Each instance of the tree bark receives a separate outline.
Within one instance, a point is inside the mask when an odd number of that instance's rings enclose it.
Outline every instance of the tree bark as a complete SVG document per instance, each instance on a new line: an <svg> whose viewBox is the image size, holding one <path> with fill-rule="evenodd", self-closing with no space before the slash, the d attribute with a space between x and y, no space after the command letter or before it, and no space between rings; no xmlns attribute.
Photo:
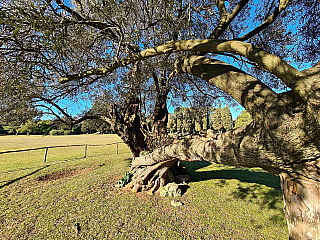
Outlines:
<svg viewBox="0 0 320 240"><path fill-rule="evenodd" d="M117 105L113 104L109 113L109 116L101 119L107 122L115 133L123 140L125 144L129 147L133 157L134 158L139 156L141 151L148 150L147 137L144 131L139 114L140 100L136 97L129 97L124 108L119 111Z"/></svg>
<svg viewBox="0 0 320 240"><path fill-rule="evenodd" d="M152 118L151 137L152 135L152 150L160 146L163 144L167 137L167 126L168 118L167 99L170 88L170 83L172 76L172 75L165 79L164 72L162 77L158 78L156 74L154 72L153 76L155 85L156 93L156 100Z"/></svg>
<svg viewBox="0 0 320 240"><path fill-rule="evenodd" d="M283 171L289 170L290 168L281 162L281 158L277 157L277 155L268 150L264 147L266 143L267 139L262 137L264 134L261 128L252 123L250 125L223 133L210 136L189 135L185 137L176 139L170 144L157 149L151 153L137 158L132 162L131 169L133 170L142 166L152 166L160 162L175 158L182 160L202 160L240 167L260 167L274 174L278 174Z"/></svg>
<svg viewBox="0 0 320 240"><path fill-rule="evenodd" d="M320 240L320 182L311 180L303 177L299 175L294 174L280 173L281 180L281 184L283 193L284 205L284 210L287 220L290 238L292 240L299 240L303 239L308 240Z"/></svg>
<svg viewBox="0 0 320 240"><path fill-rule="evenodd" d="M178 71L188 73L202 78L210 84L214 85L229 94L243 106L246 108L253 118L257 128L253 131L252 135L262 143L251 150L260 153L267 152L265 160L256 159L258 161L269 162L270 169L281 170L285 169L290 172L295 172L313 180L320 181L320 126L318 117L311 109L315 109L315 107L311 108L309 103L304 101L296 92L292 91L278 95L260 81L238 69L223 62L206 58L202 56L190 56L177 62L176 66ZM307 78L306 88L312 81L316 91L318 82L316 77L320 74L314 68L310 69L318 74L310 74L316 79ZM317 99L308 98L313 102ZM266 166L263 168L269 171Z"/></svg>
<svg viewBox="0 0 320 240"><path fill-rule="evenodd" d="M206 160L211 162L242 167L260 167L273 174L281 174L287 220L291 239L320 239L319 219L320 215L318 208L320 200L319 192L320 182L320 129L318 115L315 111L319 105L317 101L318 82L315 78L320 74L317 66L300 75L305 77L307 82L303 84L302 78L296 78L298 81L292 82L295 90L281 94L277 94L260 81L238 69L223 62L206 58L202 56L190 56L177 62L176 67L179 72L188 73L201 78L231 95L236 100L243 105L252 116L254 121L246 127L233 130L221 134L210 136L192 136L176 139L170 144L157 149L151 153L137 158L132 162L131 171L137 171L142 166L146 168L155 168L159 170L158 166L165 166L174 159L187 160ZM135 181L130 187L141 190L144 188ZM305 89L311 89L315 93L310 95Z"/></svg>

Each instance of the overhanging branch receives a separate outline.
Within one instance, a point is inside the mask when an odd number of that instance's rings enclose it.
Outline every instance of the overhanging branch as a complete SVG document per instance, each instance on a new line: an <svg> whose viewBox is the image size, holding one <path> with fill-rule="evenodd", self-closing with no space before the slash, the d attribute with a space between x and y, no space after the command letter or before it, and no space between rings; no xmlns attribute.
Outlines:
<svg viewBox="0 0 320 240"><path fill-rule="evenodd" d="M280 58L268 52L256 47L251 44L240 41L216 40L212 40L208 39L204 40L199 39L197 40L191 40L171 41L159 46L144 50L137 54L125 57L103 68L97 68L77 74L67 76L60 78L60 83L65 83L70 81L79 80L94 75L100 75L104 76L117 69L118 68L126 66L137 61L156 56L170 52L178 52L189 51L211 53L229 53L242 56L253 62L254 62L264 69L272 73L282 80L287 86L293 89L296 83L304 74Z"/></svg>

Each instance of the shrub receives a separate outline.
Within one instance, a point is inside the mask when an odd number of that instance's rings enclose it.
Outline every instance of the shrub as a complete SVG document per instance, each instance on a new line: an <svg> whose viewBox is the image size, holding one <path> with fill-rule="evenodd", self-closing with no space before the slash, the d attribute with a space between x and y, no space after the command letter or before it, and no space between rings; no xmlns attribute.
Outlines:
<svg viewBox="0 0 320 240"><path fill-rule="evenodd" d="M63 132L64 133L60 135L71 135L72 133L72 131L70 130L62 130Z"/></svg>
<svg viewBox="0 0 320 240"><path fill-rule="evenodd" d="M58 130L52 130L48 133L51 135L60 135L60 131Z"/></svg>
<svg viewBox="0 0 320 240"><path fill-rule="evenodd" d="M133 175L132 173L128 172L129 173L125 173L125 174L117 183L119 188L121 188L128 184L130 182Z"/></svg>

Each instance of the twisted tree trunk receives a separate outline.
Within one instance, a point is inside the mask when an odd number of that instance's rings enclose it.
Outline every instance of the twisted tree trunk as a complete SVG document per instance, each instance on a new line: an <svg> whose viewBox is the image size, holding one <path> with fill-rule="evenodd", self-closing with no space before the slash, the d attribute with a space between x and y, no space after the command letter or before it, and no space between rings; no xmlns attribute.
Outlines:
<svg viewBox="0 0 320 240"><path fill-rule="evenodd" d="M310 95L310 91L316 92L318 82L313 81L319 77L319 71L310 70L306 84L302 84L299 78L296 83L301 87L296 87L290 82L294 90L283 94L278 94L274 92L260 81L238 69L223 62L206 58L202 56L190 56L176 63L177 70L201 77L209 83L218 87L232 96L248 110L254 120L250 125L213 136L191 136L180 139L176 139L169 144L161 147L149 154L134 159L131 168L136 174L133 181L129 186L136 190L155 190L166 182L153 183L151 180L154 175L165 177L161 170L162 167L168 169L174 160L206 160L211 162L242 167L260 167L273 174L280 174L284 196L285 208L289 229L290 239L320 239L320 215L319 211L320 167L320 123L317 110L319 100L317 94ZM153 170L145 172L139 170L147 166Z"/></svg>
<svg viewBox="0 0 320 240"><path fill-rule="evenodd" d="M125 107L119 110L117 106L113 104L109 113L109 116L102 118L106 123L110 125L111 129L122 139L125 144L129 147L133 157L134 158L139 156L141 151L149 150L148 149L147 137L143 126L141 120L139 113L140 101L137 97L129 96L125 105Z"/></svg>

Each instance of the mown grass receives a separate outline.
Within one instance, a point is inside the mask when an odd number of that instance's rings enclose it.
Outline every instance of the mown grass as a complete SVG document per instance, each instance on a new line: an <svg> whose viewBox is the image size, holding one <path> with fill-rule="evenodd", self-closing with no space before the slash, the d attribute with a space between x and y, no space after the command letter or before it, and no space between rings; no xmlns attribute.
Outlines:
<svg viewBox="0 0 320 240"><path fill-rule="evenodd" d="M287 227L282 209L282 200L279 179L258 169L241 169L202 162L184 162L193 178L186 193L178 199L185 204L176 208L170 205L171 199L141 193L135 194L115 188L114 184L129 168L131 155L125 145L121 144L120 154L115 154L116 146L88 148L89 157L83 158L83 149L62 149L55 153L49 151L47 163L43 163L43 150L37 157L35 152L26 152L22 154L0 154L0 172L15 171L0 174L0 233L0 239L288 239ZM100 144L119 141L116 135L82 135L84 136L38 137L0 137L0 145L3 150L55 145L90 143ZM69 173L58 178L44 178L60 172ZM30 167L33 169L19 170Z"/></svg>

